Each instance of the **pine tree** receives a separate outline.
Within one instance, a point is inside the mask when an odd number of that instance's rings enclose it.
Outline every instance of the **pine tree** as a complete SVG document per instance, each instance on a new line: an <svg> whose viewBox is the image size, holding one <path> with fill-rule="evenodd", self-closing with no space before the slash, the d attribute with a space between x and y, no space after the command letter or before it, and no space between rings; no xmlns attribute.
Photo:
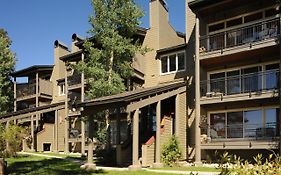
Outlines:
<svg viewBox="0 0 281 175"><path fill-rule="evenodd" d="M0 115L4 114L9 111L11 110L13 98L11 75L11 74L14 70L15 62L15 54L11 52L10 48L11 44L11 41L8 36L6 31L2 29L0 29L0 90Z"/></svg>
<svg viewBox="0 0 281 175"><path fill-rule="evenodd" d="M142 10L137 6L133 0L92 0L92 4L94 15L90 17L89 21L92 27L89 31L89 33L92 37L85 41L84 45L86 56L84 62L77 65L76 67L80 72L84 71L86 77L89 81L89 89L87 93L88 97L93 98L120 93L126 90L124 83L124 80L132 76L133 70L131 66L136 52L145 53L146 48L143 49L138 42L133 36L135 36L137 31L137 27L140 23L140 19L143 15Z"/></svg>

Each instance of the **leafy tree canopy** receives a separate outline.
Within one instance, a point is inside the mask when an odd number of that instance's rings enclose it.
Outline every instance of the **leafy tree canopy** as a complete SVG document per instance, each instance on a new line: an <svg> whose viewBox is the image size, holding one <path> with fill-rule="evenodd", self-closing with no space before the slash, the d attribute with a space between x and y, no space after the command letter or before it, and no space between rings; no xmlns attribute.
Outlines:
<svg viewBox="0 0 281 175"><path fill-rule="evenodd" d="M89 83L90 87L87 94L90 98L94 98L109 95L116 94L122 92L126 89L124 84L124 80L130 77L133 73L132 64L133 58L137 52L144 53L147 48L142 48L135 36L136 36L137 28L140 23L140 19L143 15L143 11L137 6L133 0L92 0L92 5L94 14L90 17L89 21L92 27L89 32L92 37L84 42L84 46L86 53L84 63L80 63L75 67L80 72L84 71L86 77L89 78Z"/></svg>
<svg viewBox="0 0 281 175"><path fill-rule="evenodd" d="M10 110L12 105L11 106L13 96L12 89L11 76L10 78L11 72L15 71L14 70L15 62L15 54L11 52L10 47L11 45L11 41L8 36L6 31L2 29L0 29L0 90L0 115L4 114Z"/></svg>

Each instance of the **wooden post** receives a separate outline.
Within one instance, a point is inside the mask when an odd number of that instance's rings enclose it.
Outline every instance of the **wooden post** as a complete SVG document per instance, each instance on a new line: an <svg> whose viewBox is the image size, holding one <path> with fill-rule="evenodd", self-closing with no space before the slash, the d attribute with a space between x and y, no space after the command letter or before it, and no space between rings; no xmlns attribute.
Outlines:
<svg viewBox="0 0 281 175"><path fill-rule="evenodd" d="M158 101L156 107L156 148L155 163L153 165L154 168L159 168L163 167L163 165L160 161L160 148L161 150L160 146L161 130L161 101Z"/></svg>
<svg viewBox="0 0 281 175"><path fill-rule="evenodd" d="M34 117L32 114L31 119L31 140L32 138L31 145L31 151L35 151L35 145L34 130Z"/></svg>
<svg viewBox="0 0 281 175"><path fill-rule="evenodd" d="M85 155L85 123L84 118L81 118L81 154L84 155ZM82 72L81 77L81 102L84 102L85 92L85 77L84 72ZM82 57L81 59L83 63L84 61L84 53L82 53Z"/></svg>
<svg viewBox="0 0 281 175"><path fill-rule="evenodd" d="M40 73L36 72L36 107L39 107L39 74ZM38 127L39 123L39 114L40 113L36 112L36 129Z"/></svg>
<svg viewBox="0 0 281 175"><path fill-rule="evenodd" d="M200 125L200 85L200 69L199 50L199 36L200 38L199 29L199 20L200 19L196 18L196 22L195 45L195 116L196 114L195 119L195 164L201 164L201 143L200 138L201 134Z"/></svg>
<svg viewBox="0 0 281 175"><path fill-rule="evenodd" d="M139 163L138 157L140 156L138 155L139 149L139 109L135 110L133 118L133 148L132 155L133 153L132 158L132 164L133 165L129 166L129 170L137 170L141 169L141 167Z"/></svg>
<svg viewBox="0 0 281 175"><path fill-rule="evenodd" d="M68 110L69 110L68 107L68 83L67 70L67 66L65 63L65 120L64 118L65 124L65 140L64 138L65 144L65 149L64 151L67 155L69 152L69 125Z"/></svg>

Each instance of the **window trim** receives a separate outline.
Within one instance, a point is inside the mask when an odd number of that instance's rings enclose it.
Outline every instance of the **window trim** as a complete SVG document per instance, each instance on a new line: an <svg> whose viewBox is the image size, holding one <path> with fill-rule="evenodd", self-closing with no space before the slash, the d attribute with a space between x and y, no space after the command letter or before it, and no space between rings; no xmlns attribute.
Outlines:
<svg viewBox="0 0 281 175"><path fill-rule="evenodd" d="M159 59L160 65L160 75L165 75L172 74L180 72L185 72L186 70L186 54L185 50L181 50L183 51L179 51L166 54L161 55ZM170 71L170 56L172 55L176 55L176 70L174 71ZM184 69L178 70L179 67L178 62L179 64L178 59L178 54L179 54L182 53L184 54ZM162 70L162 59L163 57L167 57L167 72L163 73Z"/></svg>

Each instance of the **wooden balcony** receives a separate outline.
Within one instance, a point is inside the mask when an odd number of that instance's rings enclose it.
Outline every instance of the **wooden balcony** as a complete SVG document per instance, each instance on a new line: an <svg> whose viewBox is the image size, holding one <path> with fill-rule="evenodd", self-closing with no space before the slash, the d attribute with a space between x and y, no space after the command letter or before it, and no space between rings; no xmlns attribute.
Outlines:
<svg viewBox="0 0 281 175"><path fill-rule="evenodd" d="M236 124L220 126L216 125L210 125L205 127L201 127L201 132L206 134L201 134L201 139L202 149L216 149L214 150L221 149L277 149L278 145L279 137L279 133L278 123L272 122L274 123L266 123L265 125L261 124Z"/></svg>
<svg viewBox="0 0 281 175"><path fill-rule="evenodd" d="M272 17L265 19L259 21L246 23L238 26L231 27L211 33L205 36L200 36L200 59L202 60L211 58L220 57L246 51L258 49L273 46L278 44L277 40L280 33L280 17Z"/></svg>
<svg viewBox="0 0 281 175"><path fill-rule="evenodd" d="M39 83L37 86L36 83L21 83L16 85L16 97L17 101L18 101L35 98L36 96L36 95L41 98L52 99L52 83L49 81L43 79L39 79ZM38 93L37 95L36 93L36 88L38 86Z"/></svg>
<svg viewBox="0 0 281 175"><path fill-rule="evenodd" d="M259 72L234 76L224 78L220 78L202 81L200 84L201 98L200 100L202 105L207 104L227 102L256 99L263 99L267 98L278 97L279 81L279 70L275 69L269 71Z"/></svg>

